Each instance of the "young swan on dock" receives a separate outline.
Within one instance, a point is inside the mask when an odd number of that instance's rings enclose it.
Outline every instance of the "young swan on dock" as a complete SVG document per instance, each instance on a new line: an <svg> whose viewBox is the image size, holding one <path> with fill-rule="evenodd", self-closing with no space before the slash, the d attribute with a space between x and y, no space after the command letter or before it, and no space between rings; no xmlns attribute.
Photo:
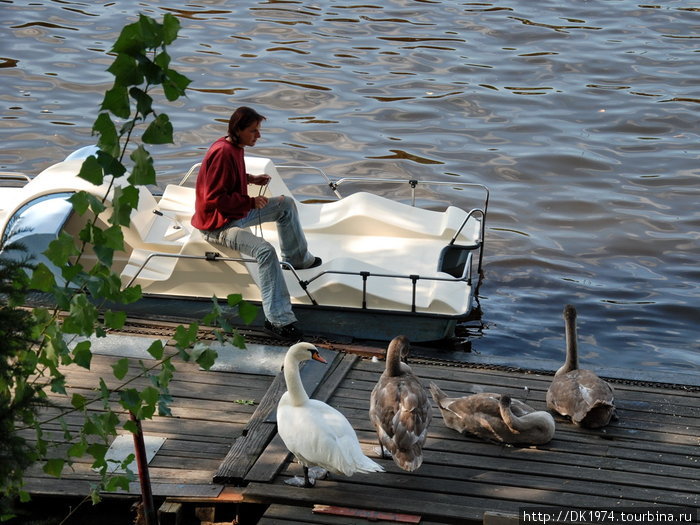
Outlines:
<svg viewBox="0 0 700 525"><path fill-rule="evenodd" d="M314 487L315 479L324 477L325 473L309 477L309 468L315 466L332 473L350 476L355 473L380 472L384 471L383 467L364 455L355 432L348 420L336 409L321 401L309 398L303 386L299 370L299 363L310 359L326 363L314 345L306 342L300 342L290 347L284 359L284 374L287 390L281 397L277 409L278 433L289 450L303 467L304 479L294 477L286 482L291 485L307 487Z"/></svg>
<svg viewBox="0 0 700 525"><path fill-rule="evenodd" d="M386 457L389 453L398 467L410 472L419 468L423 460L423 453L422 449L427 437L428 429L432 416L432 407L428 396L420 380L402 360L408 352L409 342L404 335L393 338L387 349L385 369L371 393L369 415L377 433L381 457Z"/></svg>
<svg viewBox="0 0 700 525"><path fill-rule="evenodd" d="M440 408L446 426L464 434L470 434L485 440L518 445L539 445L547 443L553 438L555 431L555 423L553 417L547 411L538 411L520 400L512 399L508 394L485 393L474 394L457 398L449 398L435 383L431 383L430 388L433 398Z"/></svg>
<svg viewBox="0 0 700 525"><path fill-rule="evenodd" d="M614 403L614 393L612 387L593 372L585 369L579 369L577 341L576 318L576 309L571 305L565 305L564 313L566 340L566 360L564 365L557 371L547 392L546 399L548 408L564 416L570 417L573 423L580 426L590 428L598 428L607 425L611 419L617 419Z"/></svg>

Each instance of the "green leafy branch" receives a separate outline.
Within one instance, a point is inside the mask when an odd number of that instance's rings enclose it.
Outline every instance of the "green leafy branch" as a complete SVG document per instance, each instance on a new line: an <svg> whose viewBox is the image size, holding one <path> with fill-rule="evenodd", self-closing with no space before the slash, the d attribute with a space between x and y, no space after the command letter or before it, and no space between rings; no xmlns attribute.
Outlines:
<svg viewBox="0 0 700 525"><path fill-rule="evenodd" d="M99 501L99 491L126 489L134 475L113 476L105 459L110 440L121 428L135 433L135 424L129 420L123 424L109 402L115 393L122 410L141 419L170 414L169 384L176 370L173 361L176 356L185 361L194 360L205 369L212 365L216 357L215 351L198 341L199 323L177 327L173 339L176 352L166 354L162 341L155 341L147 351L157 361L152 367L139 362L140 372L111 389L101 377L94 397L72 394L71 409L40 422L35 406L48 403L46 388L58 394L68 395L62 367L73 364L89 370L92 358L90 336L105 337L110 330L123 328L126 320L125 312L104 305L129 304L142 298L140 285L122 288L121 277L112 270L115 252L125 250L124 229L130 227L132 214L138 207L140 187L157 183L153 160L143 145L173 143L173 128L168 116L155 110L152 94L159 91L171 103L184 95L190 80L171 68L167 48L177 37L181 25L173 15L165 14L161 23L143 15L135 22L124 27L110 52L116 57L108 70L114 77L114 84L105 94L93 127L97 140L97 151L83 162L78 176L91 185L90 190L77 191L69 198L74 210L85 222L76 239L62 230L44 253L54 268L39 262L31 267L31 278L14 279L11 308L21 304L22 290L31 289L50 294L55 302L55 308L34 307L25 328L15 334L27 344L14 350L7 360L13 363L13 374L0 374L0 401L29 399L35 408L1 420L5 422L20 414L20 426L6 429L13 435L24 427L33 427L36 432L35 450L24 452L28 461L48 457L50 442L43 434L42 425L57 419L61 422L65 443L71 443L64 457L47 458L44 467L45 472L58 477L74 459L89 455L93 458L92 468L99 470L102 480L91 490L93 502ZM228 322L214 296L212 311L202 322L219 328L214 332L219 341L228 340L231 333L233 345L243 348L246 341ZM0 486L26 501L29 495L21 490L21 470L27 466L25 461L6 473L0 471ZM238 295L230 295L228 302L245 322L251 322L258 312ZM62 417L77 410L83 414L84 422L77 433L70 432ZM131 363L124 357L111 367L117 381L125 380ZM145 376L150 384L141 390L131 386L132 382ZM133 143L139 126L145 126L139 146ZM90 406L102 402L102 410L89 412ZM25 277L24 269L14 267L12 272ZM85 261L89 249L94 253L95 260ZM124 120L119 128L111 116ZM131 164L128 170L123 162L128 158Z"/></svg>

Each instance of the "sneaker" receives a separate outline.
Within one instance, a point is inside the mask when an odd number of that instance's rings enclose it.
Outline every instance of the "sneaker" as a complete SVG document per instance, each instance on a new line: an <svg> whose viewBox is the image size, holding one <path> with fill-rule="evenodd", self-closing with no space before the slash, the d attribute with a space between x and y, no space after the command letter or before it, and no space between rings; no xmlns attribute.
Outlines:
<svg viewBox="0 0 700 525"><path fill-rule="evenodd" d="M267 331L283 339L295 340L299 340L303 337L303 333L292 323L284 326L276 326L267 320L265 320L264 326Z"/></svg>
<svg viewBox="0 0 700 525"><path fill-rule="evenodd" d="M305 268L303 269L308 269L315 268L321 265L322 263L322 259L319 257L315 257L313 263Z"/></svg>
<svg viewBox="0 0 700 525"><path fill-rule="evenodd" d="M319 257L315 257L314 261L308 266L303 268L293 268L296 270L303 270L308 269L315 268L321 265L323 260ZM287 270L290 269L290 266L284 264L283 269Z"/></svg>

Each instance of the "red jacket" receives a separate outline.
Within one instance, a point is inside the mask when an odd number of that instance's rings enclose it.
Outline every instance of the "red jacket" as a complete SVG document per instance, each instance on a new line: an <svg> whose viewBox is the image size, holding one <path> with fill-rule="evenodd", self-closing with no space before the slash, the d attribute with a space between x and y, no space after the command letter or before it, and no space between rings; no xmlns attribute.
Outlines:
<svg viewBox="0 0 700 525"><path fill-rule="evenodd" d="M194 227L201 230L213 230L222 227L232 220L243 218L254 208L254 199L248 196L247 186L248 186L243 149L230 143L224 138L219 138L208 150L203 160L197 177L195 190L196 194L195 209L191 222Z"/></svg>

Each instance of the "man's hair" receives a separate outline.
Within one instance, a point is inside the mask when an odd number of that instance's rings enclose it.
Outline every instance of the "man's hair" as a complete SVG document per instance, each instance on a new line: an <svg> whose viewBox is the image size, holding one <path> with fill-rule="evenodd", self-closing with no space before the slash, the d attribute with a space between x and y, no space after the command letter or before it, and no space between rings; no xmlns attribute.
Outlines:
<svg viewBox="0 0 700 525"><path fill-rule="evenodd" d="M241 106L234 111L230 118L228 126L228 135L235 145L239 143L239 132L247 128L252 124L259 123L267 118L257 113L254 109L245 106Z"/></svg>

